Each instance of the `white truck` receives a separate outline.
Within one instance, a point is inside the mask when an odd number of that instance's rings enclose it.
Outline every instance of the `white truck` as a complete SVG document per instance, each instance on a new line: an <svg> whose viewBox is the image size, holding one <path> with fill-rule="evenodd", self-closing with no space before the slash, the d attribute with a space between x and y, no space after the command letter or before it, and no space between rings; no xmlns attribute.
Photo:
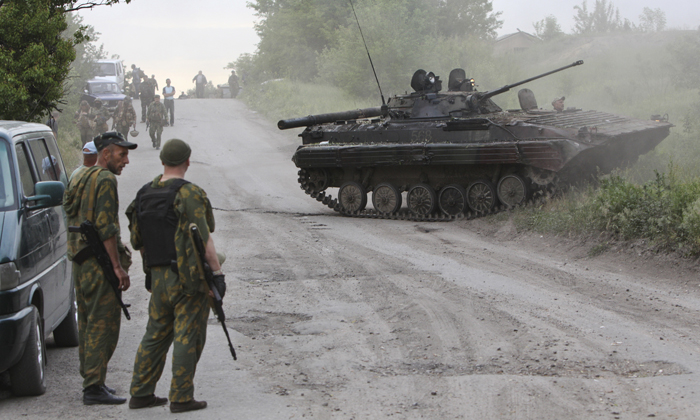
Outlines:
<svg viewBox="0 0 700 420"><path fill-rule="evenodd" d="M116 83L119 87L120 91L124 92L125 84L125 70L121 60L115 59L103 59L96 61L96 72L95 76L103 79L107 79Z"/></svg>

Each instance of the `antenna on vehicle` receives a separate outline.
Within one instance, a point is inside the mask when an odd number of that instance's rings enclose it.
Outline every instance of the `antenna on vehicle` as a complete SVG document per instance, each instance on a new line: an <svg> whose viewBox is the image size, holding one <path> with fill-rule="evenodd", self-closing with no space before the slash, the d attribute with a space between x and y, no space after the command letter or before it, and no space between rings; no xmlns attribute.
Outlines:
<svg viewBox="0 0 700 420"><path fill-rule="evenodd" d="M366 43L360 24L353 5L352 0L348 0L350 4L357 23L360 34L364 45L368 55L369 61L375 77L378 87L382 101L382 108L384 109L386 108L386 104L376 72L372 61L371 56Z"/></svg>

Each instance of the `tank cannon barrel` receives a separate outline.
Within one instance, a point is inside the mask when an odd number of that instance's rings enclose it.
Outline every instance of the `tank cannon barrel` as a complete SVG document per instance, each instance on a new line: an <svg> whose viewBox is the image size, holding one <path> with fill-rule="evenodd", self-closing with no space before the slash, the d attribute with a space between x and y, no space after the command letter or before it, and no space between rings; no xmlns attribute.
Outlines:
<svg viewBox="0 0 700 420"><path fill-rule="evenodd" d="M513 88L521 85L544 77L572 67L584 64L583 60L579 60L571 64L536 76L527 79L510 85L506 85L498 89L491 91L484 92L483 94L479 95L478 99L481 101L488 99L492 97L508 91Z"/></svg>
<svg viewBox="0 0 700 420"><path fill-rule="evenodd" d="M311 115L304 117L288 119L278 121L278 128L281 130L300 127L309 126L340 121L353 120L363 118L368 118L386 115L386 110L381 107L375 107L341 112L313 115Z"/></svg>

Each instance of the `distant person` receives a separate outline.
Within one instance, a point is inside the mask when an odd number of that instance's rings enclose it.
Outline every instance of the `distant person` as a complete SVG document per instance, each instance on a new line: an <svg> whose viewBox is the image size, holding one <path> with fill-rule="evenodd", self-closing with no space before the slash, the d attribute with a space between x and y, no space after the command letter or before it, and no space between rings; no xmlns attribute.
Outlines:
<svg viewBox="0 0 700 420"><path fill-rule="evenodd" d="M122 134L127 141L131 126L135 126L137 119L136 113L133 107L131 98L127 96L120 104L114 116L114 126L118 132Z"/></svg>
<svg viewBox="0 0 700 420"><path fill-rule="evenodd" d="M111 118L111 114L107 108L103 105L101 99L97 98L93 101L93 105L90 109L89 114L89 118L91 122L91 126L93 130L93 135L96 136L107 132L109 128L107 122Z"/></svg>
<svg viewBox="0 0 700 420"><path fill-rule="evenodd" d="M84 145L82 151L83 161L82 165L75 169L69 178L69 182L73 177L81 168L93 167L97 161L98 153L94 141L90 141Z"/></svg>
<svg viewBox="0 0 700 420"><path fill-rule="evenodd" d="M197 98L204 98L204 93L205 87L207 83L207 78L203 75L201 69L196 76L191 80L196 83L196 94Z"/></svg>
<svg viewBox="0 0 700 420"><path fill-rule="evenodd" d="M159 89L159 86L156 79L154 74L151 75L151 80L153 84L154 82L154 87L156 91Z"/></svg>
<svg viewBox="0 0 700 420"><path fill-rule="evenodd" d="M563 112L564 108L564 103L565 97L563 96L559 98L555 98L552 102L552 105L555 111L559 112Z"/></svg>
<svg viewBox="0 0 700 420"><path fill-rule="evenodd" d="M235 70L232 70L231 74L228 79L229 89L231 94L231 98L236 98L237 95L239 91L239 79L237 75L236 74Z"/></svg>
<svg viewBox="0 0 700 420"><path fill-rule="evenodd" d="M167 111L166 114L166 120L167 121L167 115L169 112L169 123L170 127L174 125L174 97L176 93L176 89L171 85L171 81L168 77L166 80L166 85L162 91L164 99L164 104ZM168 125L168 123L166 122L166 126Z"/></svg>
<svg viewBox="0 0 700 420"><path fill-rule="evenodd" d="M52 130L54 134L56 138L58 134L58 125L57 118L59 115L58 111L54 111L49 114L47 124Z"/></svg>
<svg viewBox="0 0 700 420"><path fill-rule="evenodd" d="M81 142L83 146L92 139L93 135L93 130L90 124L89 116L90 110L90 106L86 100L82 100L80 104L79 109L75 112L74 121L80 132L81 138Z"/></svg>
<svg viewBox="0 0 700 420"><path fill-rule="evenodd" d="M42 161L42 170L43 174L48 176L52 180L57 181L61 181L60 177L61 173L61 170L58 164L57 160L55 156L51 155L51 157L45 157Z"/></svg>
<svg viewBox="0 0 700 420"><path fill-rule="evenodd" d="M141 105L142 110L141 121L142 123L146 121L146 115L149 105L153 102L155 93L155 88L152 82L148 77L149 76L143 75L143 80L140 87Z"/></svg>
<svg viewBox="0 0 700 420"><path fill-rule="evenodd" d="M142 76L142 72L140 68L136 67L135 64L131 64L132 72L132 77L134 92L134 99L139 99L140 85Z"/></svg>
<svg viewBox="0 0 700 420"><path fill-rule="evenodd" d="M153 145L156 150L160 150L161 138L167 111L163 103L160 102L160 95L155 95L154 100L149 106L147 115L149 126L149 132Z"/></svg>

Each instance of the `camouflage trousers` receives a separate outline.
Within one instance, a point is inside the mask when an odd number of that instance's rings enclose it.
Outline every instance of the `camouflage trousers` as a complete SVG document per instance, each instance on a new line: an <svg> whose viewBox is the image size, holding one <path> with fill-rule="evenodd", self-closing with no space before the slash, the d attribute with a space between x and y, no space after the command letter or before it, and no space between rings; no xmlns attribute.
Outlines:
<svg viewBox="0 0 700 420"><path fill-rule="evenodd" d="M184 295L177 275L168 267L153 267L151 271L152 275L152 293L149 305L149 318L146 331L136 355L130 391L131 396L142 397L154 394L156 385L162 374L170 344L173 343L172 378L169 398L171 402L186 402L192 400L194 395L194 377L197 364L205 345L207 321L209 314L208 295L199 291L192 296Z"/></svg>
<svg viewBox="0 0 700 420"><path fill-rule="evenodd" d="M91 385L103 385L105 381L108 363L116 348L119 337L121 318L121 310L111 286L104 277L102 269L94 258L89 258L81 266L73 262L73 279L76 291L78 311L79 349L80 373L84 379L83 386L85 388Z"/></svg>
<svg viewBox="0 0 700 420"><path fill-rule="evenodd" d="M150 123L149 128L149 134L151 138L153 145L153 147L159 148L161 144L161 137L163 129L163 125L159 124Z"/></svg>

